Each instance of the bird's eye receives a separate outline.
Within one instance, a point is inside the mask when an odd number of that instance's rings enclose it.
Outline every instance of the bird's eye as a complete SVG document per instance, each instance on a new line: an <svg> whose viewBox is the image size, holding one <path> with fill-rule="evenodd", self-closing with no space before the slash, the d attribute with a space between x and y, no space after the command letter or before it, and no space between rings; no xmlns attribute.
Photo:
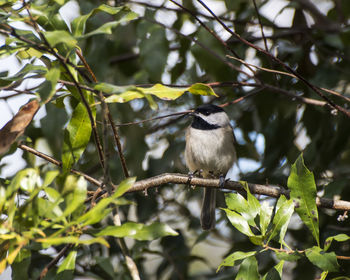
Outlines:
<svg viewBox="0 0 350 280"><path fill-rule="evenodd" d="M210 112L209 111L205 111L202 113L206 116L210 115Z"/></svg>

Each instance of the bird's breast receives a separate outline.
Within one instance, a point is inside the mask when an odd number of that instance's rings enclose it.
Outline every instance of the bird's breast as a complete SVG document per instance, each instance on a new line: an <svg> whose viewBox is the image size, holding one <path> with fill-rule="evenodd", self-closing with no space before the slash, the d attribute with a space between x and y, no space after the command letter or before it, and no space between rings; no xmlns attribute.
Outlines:
<svg viewBox="0 0 350 280"><path fill-rule="evenodd" d="M191 172L202 169L205 174L211 172L217 175L226 174L233 164L236 159L236 154L234 146L234 141L232 129L231 127L219 128L211 130L203 130L195 129L190 127L187 131L186 136L186 144L185 157L187 165Z"/></svg>

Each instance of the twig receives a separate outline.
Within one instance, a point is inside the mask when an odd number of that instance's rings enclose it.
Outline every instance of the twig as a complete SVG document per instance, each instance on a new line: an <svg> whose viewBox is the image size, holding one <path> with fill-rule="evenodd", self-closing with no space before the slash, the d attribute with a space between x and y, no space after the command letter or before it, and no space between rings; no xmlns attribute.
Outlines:
<svg viewBox="0 0 350 280"><path fill-rule="evenodd" d="M144 191L150 188L158 187L168 183L177 184L187 184L188 180L188 175L173 173L165 173L160 175L139 181L135 182L132 188L127 191L132 192ZM248 186L252 194L264 195L277 198L281 195L286 195L284 196L289 197L289 192L288 190L269 185L262 185L258 184L248 183ZM318 207L344 211L346 210L350 210L350 201L339 200L335 200L324 198L316 197L316 204ZM194 177L191 181L191 184L198 186L204 187L219 188L220 184L220 179L206 179ZM240 192L244 192L244 186L239 182L234 181L230 181L225 183L223 189L239 191Z"/></svg>
<svg viewBox="0 0 350 280"><path fill-rule="evenodd" d="M194 17L200 25L204 28L218 41L229 51L235 56L238 58L240 58L240 56L223 40L211 29L201 20L198 18L196 14L189 9L177 2L173 0L169 0L173 3ZM248 65L247 67L254 75L255 77L255 71L251 68Z"/></svg>
<svg viewBox="0 0 350 280"><path fill-rule="evenodd" d="M251 43L243 38L235 32L230 29L223 21L219 19L211 9L201 0L197 0L211 15L215 17L215 18L222 27L232 35L234 36L243 43L251 47L264 54L287 70L289 72L293 74L300 80L303 82L329 104L330 106L346 115L346 116L350 118L350 111L336 104L321 92L317 87L312 84L301 75L294 70L278 58L271 54L265 50Z"/></svg>
<svg viewBox="0 0 350 280"><path fill-rule="evenodd" d="M264 244L263 247L264 248L267 250L270 250L276 252L281 252L289 254L297 253L302 254L306 253L305 252L305 250L288 250L281 248L275 248L270 246L266 244ZM339 259L346 260L350 260L350 256L340 256L336 255L336 258Z"/></svg>
<svg viewBox="0 0 350 280"><path fill-rule="evenodd" d="M101 90L98 93L102 106L103 127L104 157L105 162L104 169L104 183L107 187L108 195L111 196L114 190L114 186L111 180L109 172L108 157L108 138L107 123L109 122L111 125L113 130L114 138L116 142L118 151L122 165L125 178L130 177L126 166L126 162L123 154L118 132L115 126L107 104L104 100L104 97ZM140 277L138 269L134 260L130 257L130 253L124 238L118 238L117 241L121 249L123 255L125 259L128 269L133 280L140 280ZM118 212L118 208L115 204L112 209L113 221L116 226L120 226L121 224L120 216ZM98 82L96 77L85 59L79 51L77 51L78 56L82 60L84 65L90 74L94 82ZM94 200L91 201L94 202Z"/></svg>
<svg viewBox="0 0 350 280"><path fill-rule="evenodd" d="M42 270L38 279L40 279L40 280L44 278L49 270L55 265L56 265L61 258L67 251L73 247L73 244L67 244L59 253L54 259L52 259L50 263L46 265L44 269Z"/></svg>
<svg viewBox="0 0 350 280"><path fill-rule="evenodd" d="M188 184L188 175L175 173L165 173L159 175L135 182L132 188L128 190L129 193L134 192L144 191L150 188L158 187L162 185L171 183L176 184ZM248 183L251 193L263 195L277 198L281 195L289 196L289 190L284 189L269 185L264 185ZM350 210L350 201L336 200L316 197L316 203L318 207L344 211ZM192 184L197 186L204 187L218 188L220 185L220 179L206 179L194 177L191 181ZM21 144L18 147L44 159L62 168L62 163L25 145ZM225 183L223 189L239 191L245 191L243 186L240 182L230 181ZM75 174L82 176L90 182L100 187L103 183L79 171L72 169L70 171Z"/></svg>
<svg viewBox="0 0 350 280"><path fill-rule="evenodd" d="M71 72L66 63L66 59L61 57L57 53L52 47L47 40L44 34L42 33L32 15L25 2L24 2L26 10L33 24L33 26L36 31L46 46L51 52L58 60L65 70L77 89L83 103L87 111L90 121L94 138L98 153L101 166L103 167L105 163L104 162L102 147L97 131L96 123L91 110L90 106L83 93L81 88L80 88L79 84L72 73Z"/></svg>
<svg viewBox="0 0 350 280"><path fill-rule="evenodd" d="M151 19L145 18L145 20L158 25L164 28L172 31L178 35L183 37L189 40L197 45L222 62L226 65L233 70L243 74L249 78L253 79L257 78L253 76L244 71L235 65L228 61L223 57L215 52L210 48L205 45L196 39L182 33L178 30L172 27L170 27L164 24L157 21Z"/></svg>
<svg viewBox="0 0 350 280"><path fill-rule="evenodd" d="M50 156L36 150L24 144L19 144L18 147L23 150L33 154L57 166L61 168L62 168L62 162L59 161L51 157ZM79 176L81 176L91 183L99 187L101 187L103 183L86 174L82 172L75 169L70 169L70 172Z"/></svg>
<svg viewBox="0 0 350 280"><path fill-rule="evenodd" d="M267 41L265 36L263 27L260 15L256 2L256 0L253 0L254 7L256 12L260 28L262 37L264 42L265 49L268 53L268 50Z"/></svg>
<svg viewBox="0 0 350 280"><path fill-rule="evenodd" d="M123 171L125 178L129 178L129 174L122 148L119 135L115 124L109 110L108 106L104 100L104 98L101 91L98 91L99 96L102 104L103 118L105 122L106 126L108 122L109 122L112 128L113 133L117 148ZM93 81L96 83L98 82L96 77L89 65L83 56L80 52L81 51L77 51L79 57L82 61L84 65L92 77ZM105 150L107 148L106 144L105 146ZM107 135L104 136L107 137Z"/></svg>

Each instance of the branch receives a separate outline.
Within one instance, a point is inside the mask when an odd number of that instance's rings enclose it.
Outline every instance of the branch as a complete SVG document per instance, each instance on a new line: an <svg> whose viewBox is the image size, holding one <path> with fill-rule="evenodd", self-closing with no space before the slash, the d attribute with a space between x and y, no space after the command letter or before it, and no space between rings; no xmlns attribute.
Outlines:
<svg viewBox="0 0 350 280"><path fill-rule="evenodd" d="M290 67L290 66L286 64L281 60L267 51L251 43L229 28L223 21L219 19L211 9L201 0L197 0L217 21L224 29L243 43L256 50L264 54L274 61L280 65L289 72L293 74L300 80L327 102L330 106L346 115L346 116L350 118L350 111L338 105L331 100L319 90L316 86L311 83L301 75ZM192 13L189 11L190 15ZM170 1L174 2L173 0Z"/></svg>
<svg viewBox="0 0 350 280"><path fill-rule="evenodd" d="M165 173L160 175L146 179L135 182L132 188L127 191L130 192L146 191L150 188L157 187L170 183L175 184L188 184L189 179L188 175L173 173ZM251 193L256 194L268 196L277 198L281 195L284 195L289 198L289 190L280 188L270 185L261 185L259 184L247 183ZM316 202L317 206L321 208L326 208L343 211L350 210L350 201L339 200L335 200L324 198L317 197ZM207 179L194 177L190 182L191 185L210 188L219 188L220 184L219 179ZM228 190L241 191L245 192L244 186L240 182L232 181L227 181L222 189Z"/></svg>
<svg viewBox="0 0 350 280"><path fill-rule="evenodd" d="M56 265L61 258L67 251L73 247L73 244L67 244L59 253L54 259L52 259L50 263L45 266L45 267L40 274L39 278L37 279L44 279L48 271L55 265Z"/></svg>
<svg viewBox="0 0 350 280"><path fill-rule="evenodd" d="M19 144L18 147L19 148L30 153L35 155L61 168L62 168L62 162L59 161L51 157L50 156L40 152L24 144ZM82 172L75 169L70 169L70 172L79 176L81 176L91 183L99 187L102 187L103 183L86 174Z"/></svg>
<svg viewBox="0 0 350 280"><path fill-rule="evenodd" d="M150 188L158 187L169 183L176 184L188 184L189 179L188 175L175 173L165 173L156 176L135 182L133 186L128 191L128 193L141 191L145 192ZM248 184L251 193L277 198L281 195L289 196L289 191L272 185L264 185L249 183ZM350 201L338 200L316 197L316 205L321 208L326 208L343 211L350 210ZM190 180L191 185L194 185L202 187L219 188L220 184L219 179L206 179L194 177ZM21 143L18 147L44 159L62 168L62 163L49 156L35 150ZM240 182L232 181L227 181L222 189L240 191L245 191L243 186ZM70 172L82 176L90 182L100 187L101 187L103 183L81 172L71 168Z"/></svg>

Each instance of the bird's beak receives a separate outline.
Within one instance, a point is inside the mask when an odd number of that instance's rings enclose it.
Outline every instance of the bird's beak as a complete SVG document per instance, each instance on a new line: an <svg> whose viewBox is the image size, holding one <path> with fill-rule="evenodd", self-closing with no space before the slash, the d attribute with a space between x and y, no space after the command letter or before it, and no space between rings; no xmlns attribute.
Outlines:
<svg viewBox="0 0 350 280"><path fill-rule="evenodd" d="M195 114L194 110L192 110L188 112L187 115L188 116L192 116L190 117L195 116Z"/></svg>

